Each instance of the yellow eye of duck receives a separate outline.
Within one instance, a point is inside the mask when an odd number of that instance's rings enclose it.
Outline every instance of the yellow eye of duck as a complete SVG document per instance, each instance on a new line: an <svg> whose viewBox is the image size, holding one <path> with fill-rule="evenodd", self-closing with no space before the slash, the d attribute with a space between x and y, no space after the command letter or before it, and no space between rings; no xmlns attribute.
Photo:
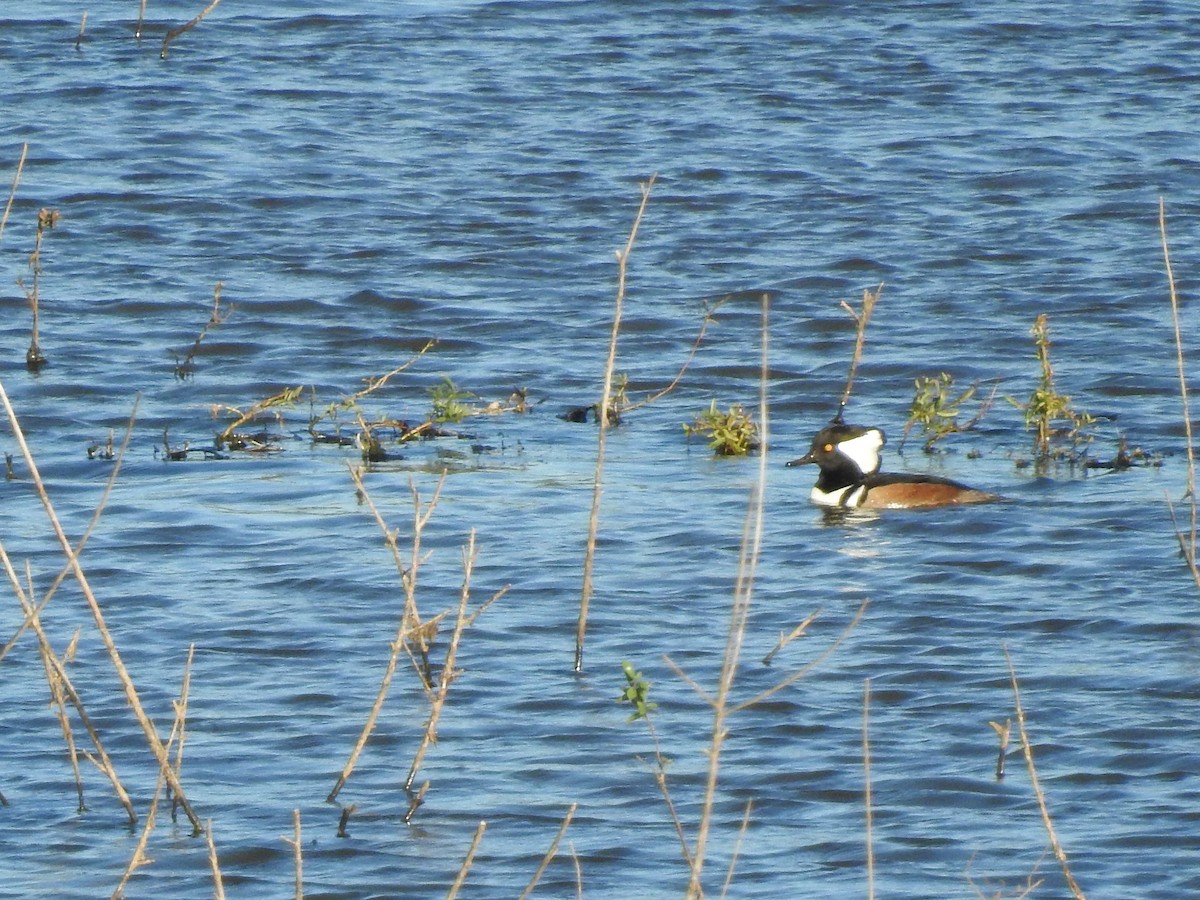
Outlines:
<svg viewBox="0 0 1200 900"><path fill-rule="evenodd" d="M826 443L823 448L826 453L834 451L834 445L830 443Z"/></svg>

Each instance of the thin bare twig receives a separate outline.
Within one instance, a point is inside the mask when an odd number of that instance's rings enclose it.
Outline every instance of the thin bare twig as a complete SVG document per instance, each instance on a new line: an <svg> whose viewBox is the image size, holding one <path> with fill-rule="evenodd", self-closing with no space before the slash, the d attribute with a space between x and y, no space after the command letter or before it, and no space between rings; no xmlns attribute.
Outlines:
<svg viewBox="0 0 1200 900"><path fill-rule="evenodd" d="M203 20L222 0L212 0L207 7L191 20L183 25L169 31L164 37L163 43L160 52L160 58L164 60L167 59L169 46L174 39L193 28Z"/></svg>
<svg viewBox="0 0 1200 900"><path fill-rule="evenodd" d="M854 351L845 387L839 403L839 415L847 404L851 394L858 365L861 359L865 341L865 332L873 311L874 307L880 296L884 286L882 282L873 293L869 291L864 291L861 311L857 312L846 302L842 300L841 305L854 319L856 323L856 339Z"/></svg>
<svg viewBox="0 0 1200 900"><path fill-rule="evenodd" d="M874 900L875 895L874 878L873 815L869 729L870 687L870 678L864 680L863 715L863 729L862 746L863 750L866 856L867 896L869 900Z"/></svg>
<svg viewBox="0 0 1200 900"><path fill-rule="evenodd" d="M747 833L751 814L753 809L753 800L747 800L742 821L740 825L723 886L721 897L726 897L732 884L737 862Z"/></svg>
<svg viewBox="0 0 1200 900"><path fill-rule="evenodd" d="M573 802L570 806L551 845L531 880L525 889L519 896L519 900L527 900L551 862L557 853L558 847L570 824L577 809L578 804Z"/></svg>
<svg viewBox="0 0 1200 900"><path fill-rule="evenodd" d="M1200 570L1197 563L1197 541L1200 524L1200 501L1196 494L1196 464L1189 404L1189 394L1186 375L1179 311L1179 301L1170 258L1164 199L1159 197L1159 225L1165 266L1167 277L1177 355L1177 364L1186 439L1187 469L1186 496L1190 502L1190 534L1186 542L1182 532L1175 526L1181 548L1198 587L1200 587ZM1174 511L1172 507L1170 511L1174 523Z"/></svg>
<svg viewBox="0 0 1200 900"><path fill-rule="evenodd" d="M144 732L148 744L160 768L165 771L168 783L184 809L197 835L203 830L200 822L185 795L181 784L169 766L165 746L153 722L145 711L131 676L126 668L87 578L57 516L6 391L0 381L0 397L14 437L18 444L29 472L60 546L70 563L73 574L88 605L107 652L120 681L127 700Z"/></svg>
<svg viewBox="0 0 1200 900"><path fill-rule="evenodd" d="M1025 724L1025 714L1021 703L1019 686L1013 663L1007 647L1002 645L1009 672L1014 698L1016 718L1023 751L1026 760L1031 782L1047 834L1054 854L1059 863L1068 887L1073 897L1082 900L1085 896L1075 879L1069 867L1066 853L1059 840L1053 825L1044 793L1040 785Z"/></svg>
<svg viewBox="0 0 1200 900"><path fill-rule="evenodd" d="M487 826L486 821L481 820L475 831L471 845L457 876L447 895L447 900L455 900L462 886L465 882L468 873L473 862L474 857Z"/></svg>
<svg viewBox="0 0 1200 900"><path fill-rule="evenodd" d="M788 644L795 639L804 635L808 627L822 611L819 609L813 612L794 628L789 634L785 635L781 633L780 638L775 646L762 660L763 665L770 665L774 656Z"/></svg>
<svg viewBox="0 0 1200 900"><path fill-rule="evenodd" d="M576 635L574 672L582 672L584 642L586 633L588 610L593 589L593 569L599 521L599 513L612 389L618 338L625 295L628 261L657 176L652 176L648 181L640 185L641 202L624 248L616 253L618 265L618 284L614 307L614 313L598 418L598 446L583 572L580 606Z"/></svg>
<svg viewBox="0 0 1200 900"><path fill-rule="evenodd" d="M9 197L4 210L3 216L0 216L0 238L2 238L7 221L13 204L23 168L26 158L28 147L28 143L23 143L21 152L11 188Z"/></svg>

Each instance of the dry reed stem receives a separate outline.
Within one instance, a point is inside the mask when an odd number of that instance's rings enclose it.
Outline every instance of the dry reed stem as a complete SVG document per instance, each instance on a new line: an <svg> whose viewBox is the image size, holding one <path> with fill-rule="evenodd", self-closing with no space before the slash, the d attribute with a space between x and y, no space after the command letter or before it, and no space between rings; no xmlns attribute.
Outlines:
<svg viewBox="0 0 1200 900"><path fill-rule="evenodd" d="M84 754L110 780L119 801L125 809L131 824L136 823L137 815L132 803L120 780L100 738L99 734L60 659L50 648L50 641L42 627L37 609L33 606L32 599L25 594L4 546L0 542L0 562L3 566L26 617L26 621L33 629L39 641L39 646L47 649L48 653L43 658L51 667L62 689L75 708L98 755Z"/></svg>
<svg viewBox="0 0 1200 900"><path fill-rule="evenodd" d="M191 20L183 25L169 31L164 37L163 43L160 52L160 58L166 60L168 55L169 44L177 37L193 28L209 14L222 0L211 0L210 4L196 16Z"/></svg>
<svg viewBox="0 0 1200 900"><path fill-rule="evenodd" d="M141 834L128 864L112 895L112 900L119 900L125 896L125 888L131 878L140 868L151 864L155 861L146 855L149 838L156 823L157 811L165 780L160 773L157 779L156 788Z"/></svg>
<svg viewBox="0 0 1200 900"><path fill-rule="evenodd" d="M989 721L989 725L993 728L998 737L999 745L995 776L998 781L1005 776L1005 762L1011 734L1011 719L1006 719L1003 725L994 721Z"/></svg>
<svg viewBox="0 0 1200 900"><path fill-rule="evenodd" d="M140 394L134 402L120 449L116 454L113 467L104 489L88 524L74 549L74 554L77 558L81 554L97 524L108 501L123 463L130 441L140 399ZM46 607L63 581L71 575L71 566L68 562L61 570L36 608L39 613ZM9 652L26 629L28 622L27 618L16 630L12 638L0 650L0 661Z"/></svg>
<svg viewBox="0 0 1200 900"><path fill-rule="evenodd" d="M360 473L354 467L348 467L359 494L369 506L383 532L400 573L405 593L405 604L395 637L391 643L389 656L377 695L356 743L326 802L333 802L350 776L363 749L374 728L390 689L402 650L415 623L419 628L420 622L415 599L416 579L421 560L420 545L422 532L435 508L445 481L444 472L432 498L423 512L420 496L414 483L409 482L414 504L414 519L411 564L406 570L398 545L397 534L389 528L367 492Z"/></svg>
<svg viewBox="0 0 1200 900"><path fill-rule="evenodd" d="M208 818L205 830L205 835L209 852L208 858L213 878L215 900L225 900L222 874L220 869L217 851L212 832L212 819Z"/></svg>
<svg viewBox="0 0 1200 900"><path fill-rule="evenodd" d="M454 882L447 894L447 900L454 900L465 882L467 875L473 862L474 857L487 826L486 821L481 820L475 831L471 845Z"/></svg>
<svg viewBox="0 0 1200 900"><path fill-rule="evenodd" d="M28 147L28 143L23 143L21 152L7 202L2 216L0 216L0 239L2 239L5 227L13 204L27 154Z"/></svg>
<svg viewBox="0 0 1200 900"><path fill-rule="evenodd" d="M293 811L293 834L292 838L282 837L283 842L291 847L293 851L295 877L294 882L294 894L295 900L303 900L303 868L301 822L300 810L296 807Z"/></svg>
<svg viewBox="0 0 1200 900"><path fill-rule="evenodd" d="M580 674L583 663L583 650L586 633L588 610L593 590L593 573L603 481L603 475L614 369L626 286L628 261L657 176L653 174L647 182L640 184L641 202L624 248L616 253L618 268L618 284L598 418L598 441L592 500L583 570L580 607L577 625L574 671Z"/></svg>
<svg viewBox="0 0 1200 900"><path fill-rule="evenodd" d="M1046 801L1045 795L1040 785L1025 724L1025 716L1021 702L1019 685L1012 660L1006 645L1002 645L1009 672L1014 698L1016 718L1023 751L1043 822L1054 854L1059 863L1072 896L1080 900L1085 897L1069 868L1067 856L1056 834Z"/></svg>
<svg viewBox="0 0 1200 900"><path fill-rule="evenodd" d="M172 739L178 738L175 747L175 759L173 765L173 770L177 779L181 777L184 747L187 736L186 726L191 673L194 659L195 645L193 641L189 647L179 699L173 703L175 718ZM171 817L174 822L177 817L178 806L172 796L172 806Z"/></svg>
<svg viewBox="0 0 1200 900"><path fill-rule="evenodd" d="M707 753L709 762L700 817L694 842L687 897L698 898L703 896L701 880L712 819L719 773L720 756L727 733L726 722L732 711L730 700L742 647L761 547L764 517L764 499L767 470L769 414L767 391L769 364L769 296L764 294L762 300L760 406L761 447L758 476L748 499L729 625L717 689L712 701L713 720L710 744Z"/></svg>
<svg viewBox="0 0 1200 900"><path fill-rule="evenodd" d="M84 39L87 19L87 11L85 10L82 15L79 32L75 44L75 49L80 52L81 46Z"/></svg>
<svg viewBox="0 0 1200 900"><path fill-rule="evenodd" d="M645 720L654 746L655 764L650 767L658 787L666 805L680 843L682 857L690 869L692 862L691 850L671 795L667 781L667 759L662 752L656 729L651 718L646 715Z"/></svg>
<svg viewBox="0 0 1200 900"><path fill-rule="evenodd" d="M873 815L869 729L869 711L871 694L869 677L864 680L862 740L864 779L865 826L867 893L868 900L874 900L875 895L874 878Z"/></svg>
<svg viewBox="0 0 1200 900"><path fill-rule="evenodd" d="M77 790L78 806L77 811L81 813L87 810L82 779L78 759L79 755L67 711L66 690L49 657L56 654L48 641L39 636L39 653L51 695L53 708L60 725L67 748ZM35 594L30 566L27 560L26 567L26 578L28 585L28 596L17 595L26 619L37 614L30 601ZM60 668L65 669L65 661L70 658L72 652L69 647L67 651L58 661Z"/></svg>
<svg viewBox="0 0 1200 900"><path fill-rule="evenodd" d="M4 407L14 438L17 442L55 535L72 568L72 572L89 607L101 638L121 684L127 701L144 732L148 745L160 768L167 772L167 780L192 824L196 835L202 831L200 820L193 811L178 779L170 769L164 745L153 722L145 711L133 680L124 664L95 595L57 516L7 393L0 381L0 402Z"/></svg>
<svg viewBox="0 0 1200 900"><path fill-rule="evenodd" d="M721 894L722 899L727 896L732 883L736 867L748 828L751 814L753 809L753 800L748 800L744 812L727 871Z"/></svg>
<svg viewBox="0 0 1200 900"><path fill-rule="evenodd" d="M153 859L146 856L146 849L151 834L155 826L160 799L166 783L164 773L159 771L156 781L156 787L141 835L124 873L112 896L113 900L123 897L125 886L136 871L142 867L153 863ZM194 647L193 643L187 660L179 699L175 704L175 717L168 743L168 750L176 740L182 741L185 728L185 719L187 700L190 689L190 679Z"/></svg>
<svg viewBox="0 0 1200 900"><path fill-rule="evenodd" d="M780 638L775 646L762 660L763 665L769 665L774 656L792 641L799 637L804 636L808 627L823 610L818 609L813 612L794 628L788 635L780 634Z"/></svg>
<svg viewBox="0 0 1200 900"><path fill-rule="evenodd" d="M531 894L551 862L557 854L558 847L570 824L579 804L572 802L550 846L529 883L519 896L519 900L526 900Z"/></svg>
<svg viewBox="0 0 1200 900"><path fill-rule="evenodd" d="M405 791L410 791L429 746L437 740L437 729L450 686L459 674L455 669L458 647L468 618L467 611L470 595L470 583L476 558L475 529L470 529L467 546L463 549L463 566L464 574L454 626L436 689L430 699L430 711L425 726L423 735L413 759L404 787Z"/></svg>
<svg viewBox="0 0 1200 900"><path fill-rule="evenodd" d="M845 387L839 405L839 414L846 406L850 397L858 365L861 359L865 341L865 332L875 306L885 284L881 283L874 293L864 290L861 312L857 312L846 302L842 300L841 305L854 319L856 323L856 338L854 351Z"/></svg>
<svg viewBox="0 0 1200 900"><path fill-rule="evenodd" d="M1170 512L1180 546L1198 587L1200 587L1200 569L1197 564L1197 541L1200 518L1199 501L1196 494L1196 464L1189 404L1189 394L1186 375L1179 311L1179 300L1170 257L1164 201L1160 195L1159 202L1159 224L1165 269L1167 274L1175 343L1186 439L1187 467L1186 497L1190 500L1190 536L1186 539L1175 521L1174 509L1168 496Z"/></svg>
<svg viewBox="0 0 1200 900"><path fill-rule="evenodd" d="M145 15L147 0L140 0L139 9L139 14L135 29L135 39L140 41L142 36L142 32Z"/></svg>
<svg viewBox="0 0 1200 900"><path fill-rule="evenodd" d="M716 311L733 296L727 294L711 306L705 303L705 312L698 335L693 342L686 358L670 383L664 388L657 392L651 394L639 402L626 406L623 412L631 412L655 402L675 389L690 366L703 341L710 323L714 320Z"/></svg>
<svg viewBox="0 0 1200 900"><path fill-rule="evenodd" d="M409 805L402 819L403 823L407 825L410 823L416 812L423 803L425 795L429 789L430 783L427 779L415 794L410 791Z"/></svg>

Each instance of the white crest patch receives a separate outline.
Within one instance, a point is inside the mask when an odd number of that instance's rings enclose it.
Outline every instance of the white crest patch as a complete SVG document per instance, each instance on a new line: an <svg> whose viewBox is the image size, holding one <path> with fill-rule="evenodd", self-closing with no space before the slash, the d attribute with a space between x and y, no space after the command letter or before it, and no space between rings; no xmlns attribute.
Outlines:
<svg viewBox="0 0 1200 900"><path fill-rule="evenodd" d="M872 474L879 470L881 463L879 451L884 444L884 437L881 429L873 428L859 436L842 442L837 447L838 451L850 459L863 474Z"/></svg>

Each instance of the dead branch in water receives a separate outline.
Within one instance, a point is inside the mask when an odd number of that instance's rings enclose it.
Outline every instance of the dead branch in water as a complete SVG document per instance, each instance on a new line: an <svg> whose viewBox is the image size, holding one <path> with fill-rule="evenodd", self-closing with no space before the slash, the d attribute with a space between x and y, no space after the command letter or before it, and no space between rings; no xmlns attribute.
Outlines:
<svg viewBox="0 0 1200 900"><path fill-rule="evenodd" d="M28 143L23 143L21 152L12 184L9 197L2 216L0 216L0 238L3 237L4 229L11 210L26 158L28 147Z"/></svg>
<svg viewBox="0 0 1200 900"><path fill-rule="evenodd" d="M841 301L841 306L849 313L856 323L856 337L855 346L844 390L839 403L838 413L839 417L847 404L852 392L853 384L858 366L862 356L865 342L865 333L875 305L881 295L884 285L881 283L873 293L868 290L864 291L861 310L857 312L845 301Z"/></svg>
<svg viewBox="0 0 1200 900"><path fill-rule="evenodd" d="M598 442L592 501L584 563L579 615L577 624L574 672L581 673L583 663L583 650L587 624L588 610L593 589L593 572L603 478L604 463L617 345L625 296L628 261L657 176L653 176L640 186L641 202L624 248L616 253L618 268L618 283L600 406L598 412Z"/></svg>
<svg viewBox="0 0 1200 900"><path fill-rule="evenodd" d="M212 0L209 5L191 20L183 25L168 31L164 38L160 53L160 58L164 60L167 59L169 46L174 39L198 25L222 0Z"/></svg>

